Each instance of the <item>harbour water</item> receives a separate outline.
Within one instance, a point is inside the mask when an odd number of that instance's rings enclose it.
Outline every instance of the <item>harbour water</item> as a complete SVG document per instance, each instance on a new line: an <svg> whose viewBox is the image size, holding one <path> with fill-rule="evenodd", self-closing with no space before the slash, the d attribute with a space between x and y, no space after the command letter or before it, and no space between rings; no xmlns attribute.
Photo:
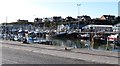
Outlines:
<svg viewBox="0 0 120 66"><path fill-rule="evenodd" d="M109 43L109 45L108 47L106 41L101 41L97 40L99 41L94 41L94 45L92 45L90 39L85 40L78 38L70 38L62 36L61 37L57 37L45 36L47 37L42 36L38 35L40 36L36 36L40 38L39 40L44 40L42 39L46 40L51 41L53 46L59 46L66 47L70 47L76 49L76 48L79 49L95 50L99 50L108 51L120 52L120 46L115 46L115 44ZM34 41L29 40L32 42ZM34 42L33 44L35 44ZM37 43L37 40L36 41ZM44 42L43 43L44 45Z"/></svg>
<svg viewBox="0 0 120 66"><path fill-rule="evenodd" d="M109 47L109 49L110 50L106 49L106 44L101 44L97 42L95 42L95 45L94 43L93 48L90 43L91 43L90 40L74 39L70 39L61 37L55 37L57 38L53 37L55 38L51 37L47 37L46 40L51 40L52 41L52 45L57 46L67 47L71 47L75 49L78 48L76 49L81 49L94 50L99 50L108 51L120 52L120 47L115 47L117 48L113 47L115 45L109 45L108 49Z"/></svg>

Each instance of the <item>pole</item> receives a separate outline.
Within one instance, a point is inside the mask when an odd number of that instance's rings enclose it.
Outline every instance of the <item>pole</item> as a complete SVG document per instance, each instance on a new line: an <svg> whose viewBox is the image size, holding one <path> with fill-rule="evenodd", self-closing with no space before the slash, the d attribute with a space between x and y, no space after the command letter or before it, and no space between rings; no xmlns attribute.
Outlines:
<svg viewBox="0 0 120 66"><path fill-rule="evenodd" d="M79 15L79 8L81 5L82 4L77 4L78 8L78 17ZM79 19L78 21L78 33L79 31Z"/></svg>
<svg viewBox="0 0 120 66"><path fill-rule="evenodd" d="M78 17L79 15L79 8L81 5L82 4L77 4L78 8Z"/></svg>

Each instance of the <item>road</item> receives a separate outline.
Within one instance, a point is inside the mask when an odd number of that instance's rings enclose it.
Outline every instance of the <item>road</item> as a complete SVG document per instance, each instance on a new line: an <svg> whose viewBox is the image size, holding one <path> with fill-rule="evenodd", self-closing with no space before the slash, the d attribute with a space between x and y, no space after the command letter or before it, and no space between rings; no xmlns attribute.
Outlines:
<svg viewBox="0 0 120 66"><path fill-rule="evenodd" d="M60 57L48 55L39 53L35 53L33 52L27 51L16 49L9 48L3 47L2 48L2 64L96 64L92 62L89 62L81 60L72 59Z"/></svg>

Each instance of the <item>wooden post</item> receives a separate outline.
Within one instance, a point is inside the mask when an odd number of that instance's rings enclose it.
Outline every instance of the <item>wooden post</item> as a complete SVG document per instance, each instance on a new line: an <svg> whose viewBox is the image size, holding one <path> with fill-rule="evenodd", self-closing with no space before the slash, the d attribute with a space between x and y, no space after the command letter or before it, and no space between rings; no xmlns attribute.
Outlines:
<svg viewBox="0 0 120 66"><path fill-rule="evenodd" d="M93 50L94 47L94 33L91 33L91 46Z"/></svg>
<svg viewBox="0 0 120 66"><path fill-rule="evenodd" d="M94 48L94 36L93 34L92 41L92 48Z"/></svg>
<svg viewBox="0 0 120 66"><path fill-rule="evenodd" d="M108 36L107 39L106 50L110 50L109 49L108 47L109 47Z"/></svg>

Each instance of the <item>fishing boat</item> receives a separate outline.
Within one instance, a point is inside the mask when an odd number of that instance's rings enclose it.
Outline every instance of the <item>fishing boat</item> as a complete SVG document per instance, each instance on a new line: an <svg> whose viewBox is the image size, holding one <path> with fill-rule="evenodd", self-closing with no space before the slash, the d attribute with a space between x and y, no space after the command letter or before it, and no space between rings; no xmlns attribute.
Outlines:
<svg viewBox="0 0 120 66"><path fill-rule="evenodd" d="M113 34L115 35L111 35L107 37L107 41L120 46L120 34Z"/></svg>
<svg viewBox="0 0 120 66"><path fill-rule="evenodd" d="M68 34L65 32L64 32L58 31L60 32L56 32L55 36L58 37L64 37Z"/></svg>
<svg viewBox="0 0 120 66"><path fill-rule="evenodd" d="M82 39L86 39L86 40L90 38L90 34L86 33L87 34L80 34L79 38Z"/></svg>

